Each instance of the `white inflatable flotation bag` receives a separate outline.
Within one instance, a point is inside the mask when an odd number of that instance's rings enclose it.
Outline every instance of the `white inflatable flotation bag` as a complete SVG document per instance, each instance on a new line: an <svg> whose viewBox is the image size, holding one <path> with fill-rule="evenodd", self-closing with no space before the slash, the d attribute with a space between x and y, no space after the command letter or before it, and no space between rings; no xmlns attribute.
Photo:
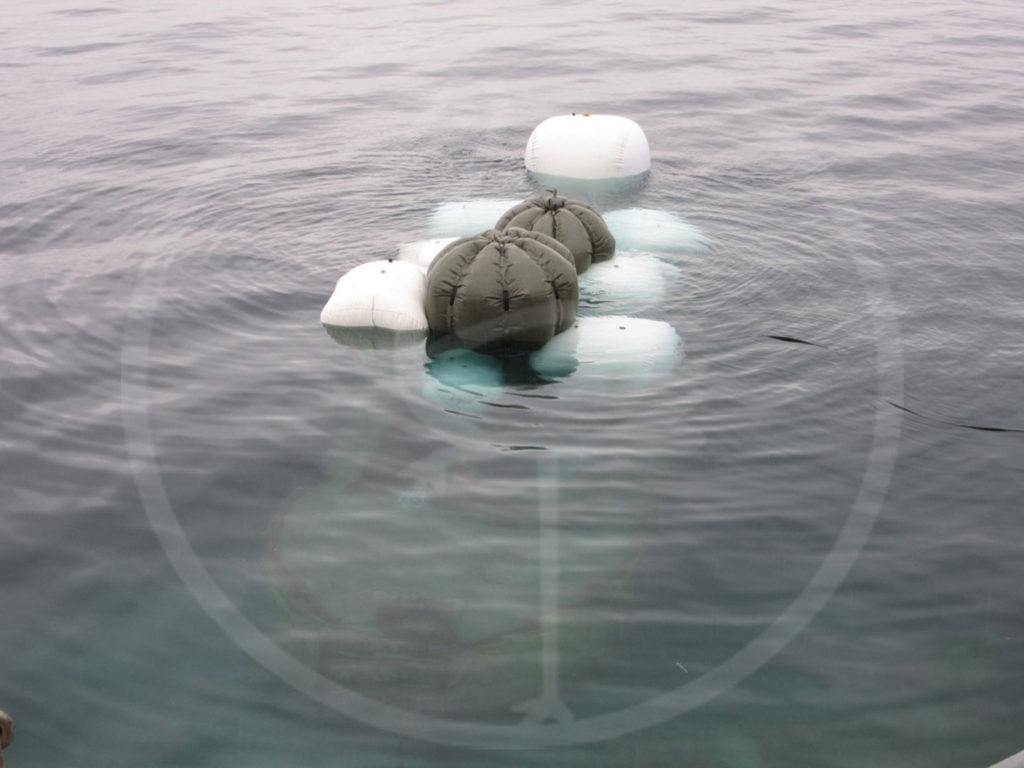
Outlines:
<svg viewBox="0 0 1024 768"><path fill-rule="evenodd" d="M611 211L603 214L604 221L615 238L619 250L653 251L675 253L685 253L705 247L708 241L700 230L674 214L666 211L634 207Z"/></svg>
<svg viewBox="0 0 1024 768"><path fill-rule="evenodd" d="M652 254L632 252L618 252L612 259L594 264L583 274L579 276L580 310L591 308L606 314L638 315L657 311L663 308L667 297L673 293L678 283L681 273L679 268Z"/></svg>
<svg viewBox="0 0 1024 768"><path fill-rule="evenodd" d="M423 271L414 264L402 261L378 260L357 266L339 278L333 293L321 312L320 321L327 326L351 328L378 328L393 331L426 331L427 323L424 310L425 278Z"/></svg>
<svg viewBox="0 0 1024 768"><path fill-rule="evenodd" d="M421 240L402 244L398 250L398 260L415 264L425 273L427 269L442 248L458 238L454 237Z"/></svg>
<svg viewBox="0 0 1024 768"><path fill-rule="evenodd" d="M531 355L530 365L539 375L553 379L567 378L570 386L593 385L604 391L634 391L658 385L672 379L683 358L683 342L673 327L665 322L625 316L580 317L572 328L556 336Z"/></svg>
<svg viewBox="0 0 1024 768"><path fill-rule="evenodd" d="M463 237L472 236L493 228L498 219L508 210L522 202L522 199L504 199L487 198L467 201L457 201L442 203L431 213L430 230L433 234L449 237Z"/></svg>
<svg viewBox="0 0 1024 768"><path fill-rule="evenodd" d="M575 113L548 118L541 123L530 134L525 151L525 166L531 174L578 180L599 180L622 179L643 176L650 168L650 149L645 135L637 123L627 118L613 115Z"/></svg>

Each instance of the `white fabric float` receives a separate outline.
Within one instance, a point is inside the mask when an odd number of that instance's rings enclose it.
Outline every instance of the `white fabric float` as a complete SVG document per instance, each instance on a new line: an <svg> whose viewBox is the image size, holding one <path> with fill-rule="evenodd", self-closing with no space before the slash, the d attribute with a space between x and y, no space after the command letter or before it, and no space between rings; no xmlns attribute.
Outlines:
<svg viewBox="0 0 1024 768"><path fill-rule="evenodd" d="M424 310L425 290L425 276L419 267L409 262L384 260L378 260L357 266L339 278L333 293L321 312L321 321L324 325L341 327L380 328L396 331L415 331L428 329Z"/></svg>
<svg viewBox="0 0 1024 768"><path fill-rule="evenodd" d="M634 390L657 385L671 379L684 357L682 340L672 326L665 322L625 316L580 317L572 328L558 335L531 355L530 366L540 375L551 379L568 378L573 387L586 383L596 384L605 391Z"/></svg>
<svg viewBox="0 0 1024 768"><path fill-rule="evenodd" d="M502 199L487 198L475 200L447 202L439 205L432 213L430 221L430 230L433 234L452 237L472 236L493 228L498 219L509 209L522 202L522 198L516 199Z"/></svg>
<svg viewBox="0 0 1024 768"><path fill-rule="evenodd" d="M641 175L650 170L650 149L645 135L637 123L627 118L613 115L575 113L547 118L535 128L528 140L524 157L527 171L547 176L589 180L620 179Z"/></svg>
<svg viewBox="0 0 1024 768"><path fill-rule="evenodd" d="M707 245L707 240L701 231L678 216L666 211L634 207L607 212L602 214L606 224L616 239L618 251L633 249L640 251L652 251L678 253L683 253L700 249Z"/></svg>
<svg viewBox="0 0 1024 768"><path fill-rule="evenodd" d="M399 245L398 256L399 261L412 263L418 266L424 273L442 248L459 238L449 237L415 241Z"/></svg>
<svg viewBox="0 0 1024 768"><path fill-rule="evenodd" d="M666 299L677 286L681 273L679 268L652 254L620 251L612 259L594 264L583 274L579 276L580 309L592 308L603 313L635 315L658 311L663 307Z"/></svg>

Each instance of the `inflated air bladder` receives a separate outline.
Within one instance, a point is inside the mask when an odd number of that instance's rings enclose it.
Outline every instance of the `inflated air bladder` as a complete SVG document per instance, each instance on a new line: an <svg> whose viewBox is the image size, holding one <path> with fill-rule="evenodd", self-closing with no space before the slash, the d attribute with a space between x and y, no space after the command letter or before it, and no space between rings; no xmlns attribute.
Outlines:
<svg viewBox="0 0 1024 768"><path fill-rule="evenodd" d="M442 249L458 238L452 237L414 241L400 245L398 251L398 260L411 263L417 265L424 274L433 260Z"/></svg>
<svg viewBox="0 0 1024 768"><path fill-rule="evenodd" d="M340 345L356 349L375 350L397 350L417 345L421 348L426 334L426 330L397 331L378 327L349 327L324 325L324 329L332 339Z"/></svg>
<svg viewBox="0 0 1024 768"><path fill-rule="evenodd" d="M603 217L606 224L615 237L620 251L632 249L640 251L654 251L666 253L687 253L704 248L707 244L707 240L700 230L673 213L661 210L641 208L628 208L606 212Z"/></svg>
<svg viewBox="0 0 1024 768"><path fill-rule="evenodd" d="M581 312L586 308L607 314L643 315L662 310L674 291L678 288L681 272L680 268L653 254L633 252L618 252L614 258L594 265L579 279Z"/></svg>
<svg viewBox="0 0 1024 768"><path fill-rule="evenodd" d="M616 242L597 210L585 203L567 199L552 191L545 196L532 198L518 204L504 213L495 225L495 229L502 230L513 226L540 233L558 240L571 252L578 275L584 272L595 262L600 262L611 258L615 252Z"/></svg>
<svg viewBox="0 0 1024 768"><path fill-rule="evenodd" d="M643 175L650 169L650 151L646 137L638 124L628 118L612 115L574 113L549 118L538 125L529 137L525 152L525 164L528 171L548 177L562 177L567 179L590 180L626 179Z"/></svg>
<svg viewBox="0 0 1024 768"><path fill-rule="evenodd" d="M580 317L569 330L558 335L531 355L530 365L541 376L551 379L567 378L570 386L593 385L600 391L641 391L672 379L683 359L683 342L673 327L665 322L626 316Z"/></svg>
<svg viewBox="0 0 1024 768"><path fill-rule="evenodd" d="M578 302L578 279L570 252L560 243L542 234L514 228L500 232L493 230L452 242L439 253L428 269L425 307L427 321L431 332L453 336L474 347L495 344L542 344L556 334L570 327L575 319Z"/></svg>
<svg viewBox="0 0 1024 768"><path fill-rule="evenodd" d="M359 265L342 276L337 282L334 292L322 310L320 319L323 325L346 328L374 328L400 332L425 331L428 327L424 311L425 275L416 264L400 261L380 260Z"/></svg>
<svg viewBox="0 0 1024 768"><path fill-rule="evenodd" d="M475 200L446 202L439 205L432 213L430 219L430 232L436 235L450 237L467 237L494 228L495 223L503 213L520 202L520 199L505 199L485 198Z"/></svg>

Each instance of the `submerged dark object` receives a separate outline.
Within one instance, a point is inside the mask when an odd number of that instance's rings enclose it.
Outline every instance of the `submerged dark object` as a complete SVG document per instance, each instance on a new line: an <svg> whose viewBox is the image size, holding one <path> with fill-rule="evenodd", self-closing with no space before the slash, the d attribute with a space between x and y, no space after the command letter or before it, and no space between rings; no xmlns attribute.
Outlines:
<svg viewBox="0 0 1024 768"><path fill-rule="evenodd" d="M451 335L468 344L479 346L510 343L540 345L571 326L576 317L578 298L578 280L571 253L564 245L540 233L510 227L504 231L490 230L475 236L456 240L441 250L428 269L425 310L430 332Z"/></svg>
<svg viewBox="0 0 1024 768"><path fill-rule="evenodd" d="M512 227L518 227L549 236L566 246L572 255L577 273L583 273L592 263L607 260L615 254L615 239L597 210L587 204L560 197L554 189L547 197L531 198L508 210L497 222L494 228L500 230Z"/></svg>

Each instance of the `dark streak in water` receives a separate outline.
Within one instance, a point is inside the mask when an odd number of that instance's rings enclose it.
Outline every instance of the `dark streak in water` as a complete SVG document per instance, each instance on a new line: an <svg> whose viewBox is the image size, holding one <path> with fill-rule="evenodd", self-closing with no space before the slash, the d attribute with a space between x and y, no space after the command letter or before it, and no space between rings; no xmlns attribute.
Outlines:
<svg viewBox="0 0 1024 768"><path fill-rule="evenodd" d="M980 431L991 432L1016 433L1024 433L1024 428L1000 427L967 424L959 422L945 420L934 417L927 416L911 409L891 401L886 401L891 405L898 409L913 415L923 420L955 427Z"/></svg>
<svg viewBox="0 0 1024 768"><path fill-rule="evenodd" d="M122 46L122 43L114 42L98 42L79 45L51 47L38 49L38 55L47 57L75 55L83 53L89 53L110 48Z"/></svg>
<svg viewBox="0 0 1024 768"><path fill-rule="evenodd" d="M451 409L444 409L444 412L450 413L455 415L462 416L467 418L480 419L480 417L473 414Z"/></svg>
<svg viewBox="0 0 1024 768"><path fill-rule="evenodd" d="M124 13L122 9L107 7L90 7L92 8L70 9L65 9L54 11L53 15L74 16L86 16L108 14L117 14Z"/></svg>
<svg viewBox="0 0 1024 768"><path fill-rule="evenodd" d="M765 336L767 338L784 342L800 344L826 348L822 345L817 343L789 336L779 335L771 335L769 334Z"/></svg>

